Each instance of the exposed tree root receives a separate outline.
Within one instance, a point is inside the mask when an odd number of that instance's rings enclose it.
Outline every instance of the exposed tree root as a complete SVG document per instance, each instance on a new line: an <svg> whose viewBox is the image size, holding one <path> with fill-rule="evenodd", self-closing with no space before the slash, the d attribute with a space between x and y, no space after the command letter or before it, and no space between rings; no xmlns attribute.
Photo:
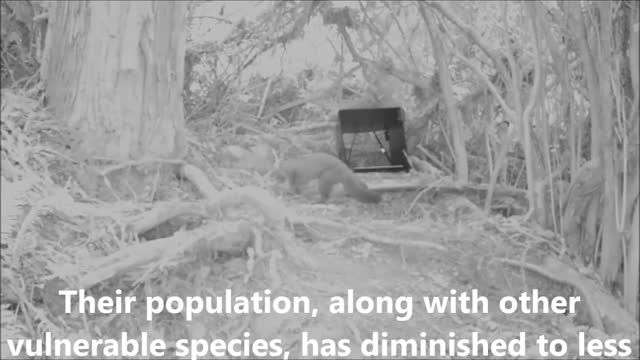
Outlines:
<svg viewBox="0 0 640 360"><path fill-rule="evenodd" d="M579 292L583 301L587 308L592 326L600 330L610 334L632 332L637 332L637 324L633 321L633 317L626 311L622 307L618 306L618 302L609 295L602 291L600 287L591 280L587 279L569 266L555 259L548 257L545 262L544 268L540 266L533 264L515 261L508 259L499 259L502 263L516 267L521 267L560 283L571 286Z"/></svg>

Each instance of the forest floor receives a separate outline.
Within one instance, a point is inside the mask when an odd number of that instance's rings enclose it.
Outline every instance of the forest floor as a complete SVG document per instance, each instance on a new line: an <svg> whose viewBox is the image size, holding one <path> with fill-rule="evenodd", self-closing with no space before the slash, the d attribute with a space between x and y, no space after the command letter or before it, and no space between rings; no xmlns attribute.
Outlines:
<svg viewBox="0 0 640 360"><path fill-rule="evenodd" d="M362 204L335 191L329 202L321 205L313 185L301 195L292 195L266 176L230 168L192 154L186 161L201 169L215 189L224 189L224 184L237 184L233 193L246 200L250 187L288 215L269 213L268 206L257 212L250 202L243 207L228 200L204 216L198 212L201 194L186 181L159 171L159 164L150 164L151 171L134 171L126 167L112 172L92 173L88 167L65 156L63 132L27 98L5 96L7 108L3 108L2 223L2 358L8 358L7 338L40 339L48 332L57 339L120 338L123 333L163 340L168 346L167 358L176 358L177 339L212 341L279 339L289 358L300 358L309 347L304 338L319 340L321 352L310 358L363 358L375 343L388 346L377 358L405 358L394 351L406 347L383 340L416 340L415 358L464 356L464 346L450 347L450 341L474 338L511 341L525 333L524 357L538 357L536 337L562 338L569 344L566 359L577 354L578 334L583 331L588 338L607 338L589 319L590 310L579 304L577 313L505 314L498 309L499 299L538 289L541 296L573 296L577 291L564 280L526 270L528 263L538 264L561 253L561 242L549 232L524 223L521 216L484 215L478 202L457 194L428 194L423 191L386 192L380 204ZM119 288L124 296L155 297L166 300L171 297L222 296L228 288L236 297L271 291L271 296L307 296L318 314L204 313L186 321L184 313L164 310L149 321L143 299L128 314L66 313L58 290L85 288L93 296L114 297ZM488 312L465 312L462 306L427 312L425 303L462 294L474 294L488 298ZM335 312L338 298L347 299L352 293L356 304L361 297L373 297L376 307L369 311ZM219 249L236 240L246 240L241 230L248 230L252 243L233 255ZM120 199L97 200L85 184L101 187L109 197L119 190ZM446 345L442 353L438 347L420 348L421 340L442 339ZM181 206L192 212L166 221L163 217ZM202 154L217 154L218 144L198 148ZM334 342L348 340L348 354ZM376 175L363 175L367 183L377 183ZM287 220L274 226L274 219ZM28 128L25 123L39 124Z"/></svg>
<svg viewBox="0 0 640 360"><path fill-rule="evenodd" d="M418 192L386 194L380 205L363 205L349 198L335 199L328 205L310 204L307 196L287 198L287 206L297 214L345 225L345 232L341 234L325 234L324 239L304 242L308 251L323 262L322 270L302 272L288 278L293 283L284 285L294 293L313 295L320 307L328 310L333 296L347 296L347 289L352 289L356 301L359 296L388 297L394 301L403 297L411 297L411 316L407 319L403 317L407 305L392 309L383 308L381 313L337 315L325 310L325 315L306 323L283 327L290 330L286 338L300 338L300 331L308 331L314 339L349 339L353 358L363 358L361 345L377 333L386 332L388 340L399 339L429 340L434 339L450 340L471 339L474 332L482 339L490 341L501 339L508 341L518 338L520 332L525 332L527 340L524 350L530 358L538 335L567 338L569 332L563 333L562 328L575 328L570 317L550 314L526 315L519 312L505 316L497 307L500 297L511 295L515 297L538 286L548 288L540 291L552 296L563 295L567 289L545 285L545 280L529 278L516 268L500 263L503 258L519 260L529 252L542 256L544 244L530 245L522 234L517 236L517 221L496 216L489 218L472 213L456 217L449 209L450 198L439 202L414 201ZM489 300L487 313L465 313L458 302L456 311L448 308L441 312L428 312L424 304L434 298L446 298L466 292L471 297L473 289ZM373 228L376 238L348 232L350 227ZM460 348L451 353L416 353L417 357L442 357L460 355ZM291 349L292 353L300 353L302 344L297 341ZM396 353L378 353L380 357L403 357ZM401 350L388 343L389 351ZM284 334L281 327L272 334Z"/></svg>

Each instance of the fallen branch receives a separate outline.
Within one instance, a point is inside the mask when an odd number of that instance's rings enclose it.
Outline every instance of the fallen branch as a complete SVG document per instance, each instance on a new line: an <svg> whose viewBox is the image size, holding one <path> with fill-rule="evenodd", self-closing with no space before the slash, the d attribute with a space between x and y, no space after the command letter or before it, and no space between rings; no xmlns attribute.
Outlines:
<svg viewBox="0 0 640 360"><path fill-rule="evenodd" d="M179 216L186 215L197 215L204 216L206 213L201 203L169 202L164 203L155 203L153 209L136 217L129 222L128 229L135 234L140 234L150 230L155 227L167 221Z"/></svg>
<svg viewBox="0 0 640 360"><path fill-rule="evenodd" d="M488 190L488 184L457 184L453 182L444 183L440 180L426 179L419 179L408 181L402 179L392 180L386 179L374 185L369 186L370 190L381 192L391 192L420 190L431 186L431 191L442 193L464 194L471 193L479 193L484 196ZM508 187L496 187L494 194L500 196L511 197L525 203L527 202L526 191L524 190ZM434 184L439 183L438 186Z"/></svg>
<svg viewBox="0 0 640 360"><path fill-rule="evenodd" d="M77 278L78 269L69 270L69 274L61 274L64 278L74 278L75 285L81 288L89 288L110 278L129 273L142 266L163 264L184 254L203 241L213 250L235 253L243 251L258 234L260 238L260 253L271 250L283 249L296 265L312 269L318 266L308 250L295 241L292 233L289 212L282 202L263 189L251 186L219 191L212 186L203 172L195 166L185 165L179 168L183 175L194 183L206 199L199 202L169 202L157 204L152 210L125 220L128 230L138 234L143 233L173 218L183 215L193 215L205 217L213 217L237 206L245 206L252 212L258 212L262 219L255 220L255 214L248 218L246 211L242 213L243 220L230 223L212 221L201 227L187 231L179 231L171 236L127 246L116 252L97 260L93 259L86 270ZM59 207L70 216L107 215L113 216L113 207L109 213L86 205L88 213L80 214L72 199L70 204L59 200L49 204L52 208ZM267 244L265 234L272 241ZM70 206L74 211L64 211Z"/></svg>
<svg viewBox="0 0 640 360"><path fill-rule="evenodd" d="M317 263L311 253L310 253L296 241L291 231L291 215L289 211L282 202L265 190L257 187L249 186L220 192L217 195L207 200L205 204L205 208L210 215L232 206L241 205L248 205L253 209L258 209L264 218L273 238L298 265L310 268L317 268Z"/></svg>
<svg viewBox="0 0 640 360"><path fill-rule="evenodd" d="M251 227L245 220L228 226L223 226L219 223L211 223L191 231L178 232L169 237L140 243L126 247L99 260L92 260L92 267L79 277L76 284L80 288L88 288L118 275L129 273L139 267L159 260L166 261L174 259L188 251L196 244L204 240L212 250L231 252L237 252L246 247L252 237Z"/></svg>
<svg viewBox="0 0 640 360"><path fill-rule="evenodd" d="M219 191L213 187L204 173L196 167L191 165L185 165L180 170L183 176L192 182L206 198L204 205L205 212L210 216L234 206L248 205L252 209L257 209L263 217L275 240L279 243L286 253L294 258L294 262L307 267L316 267L316 263L306 249L296 243L290 230L289 211L280 200L276 199L272 194L261 188L251 186ZM187 206L184 211L191 211L195 209Z"/></svg>
<svg viewBox="0 0 640 360"><path fill-rule="evenodd" d="M375 233L371 230L365 229L359 226L346 224L325 219L296 216L294 220L294 225L301 225L305 227L310 223L332 228L341 233L352 233L361 237L366 241L387 245L402 246L411 246L415 247L436 249L442 251L447 251L444 246L426 241L399 239L397 238L402 235L402 229L395 227L393 230L393 238L388 237Z"/></svg>
<svg viewBox="0 0 640 360"><path fill-rule="evenodd" d="M319 130L332 129L336 127L336 122L332 121L324 121L326 122L318 123L306 124L302 126L293 127L281 130L281 132L290 133L301 133L318 131Z"/></svg>
<svg viewBox="0 0 640 360"><path fill-rule="evenodd" d="M277 199L264 189L252 186L248 186L219 192L205 201L205 206L206 210L209 214L213 214L226 208L233 206L245 204L251 206L251 208L259 210L269 225L273 228L278 229L285 226L289 223L289 211L280 200Z"/></svg>
<svg viewBox="0 0 640 360"><path fill-rule="evenodd" d="M156 163L173 164L177 165L184 164L184 160L168 159L161 159L152 158L148 159L133 160L125 162L110 166L105 167L101 169L96 169L97 173L103 176L106 176L110 173L122 169L129 167L144 165L151 163Z"/></svg>
<svg viewBox="0 0 640 360"><path fill-rule="evenodd" d="M212 185L207 176L202 170L190 164L186 164L181 166L179 170L179 174L193 183L205 198L209 199L215 196L218 192L216 188Z"/></svg>
<svg viewBox="0 0 640 360"><path fill-rule="evenodd" d="M284 111L300 106L305 105L306 103L321 99L329 95L333 88L329 88L306 98L293 101L283 105L279 107L270 113L262 117L262 119L268 119Z"/></svg>
<svg viewBox="0 0 640 360"><path fill-rule="evenodd" d="M441 170L445 172L449 175L452 175L453 173L450 169L443 164L437 157L421 145L418 145L417 148L419 150L428 158L437 165L440 169Z"/></svg>
<svg viewBox="0 0 640 360"><path fill-rule="evenodd" d="M260 106L258 112L256 116L259 119L262 115L270 89L273 81L273 77L270 77L268 81L264 90L263 95Z"/></svg>

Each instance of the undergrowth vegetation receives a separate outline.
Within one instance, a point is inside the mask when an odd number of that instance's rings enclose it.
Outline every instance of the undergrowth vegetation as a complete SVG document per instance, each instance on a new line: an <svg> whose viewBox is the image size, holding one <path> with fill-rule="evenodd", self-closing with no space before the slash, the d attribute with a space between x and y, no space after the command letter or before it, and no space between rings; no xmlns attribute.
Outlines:
<svg viewBox="0 0 640 360"><path fill-rule="evenodd" d="M2 219L1 256L2 358L8 358L7 339L42 339L47 332L60 339L141 337L165 339L171 359L177 339L282 339L282 349L301 354L300 333L316 338L347 339L358 345L375 331L386 331L394 338L419 338L424 331L430 338L469 337L476 332L492 339L514 339L523 331L529 339L525 357L538 357L535 337L563 338L569 345L568 354L578 354L579 332L589 339L626 338L638 346L638 323L623 292L629 288L627 252L620 256L613 280L597 270L603 261L604 199L608 185L601 166L588 156L593 117L582 79L564 79L564 61L541 55L537 43L545 30L538 28L535 36L517 26L528 13L520 7L508 11L496 3L456 5L465 19L475 10L479 16L468 26L436 3L419 12L388 2L359 3L358 10L333 7L330 2L278 2L253 20L235 22L223 41L195 41L192 18L185 66L186 153L181 159L84 159L73 151L78 135L46 105L43 81L34 70L27 81L3 80L1 121ZM328 203L318 203L314 186L296 195L271 175L283 160L315 152L336 153L336 112L342 108L400 106L406 114L406 142L413 170L409 173L364 173L357 176L384 193L381 204L360 204L337 188ZM166 300L174 296L251 296L267 289L275 296L308 296L320 314L205 313L188 320L165 309L148 319L146 296ZM504 296L537 290L542 296L583 297L575 314L504 314L492 308L487 314L425 313L422 297L450 297L452 288L459 292L476 290L495 304ZM260 74L251 65L305 36L304 27L315 17L342 42L330 69L309 64L296 73ZM617 222L630 249L637 240L637 165L637 118L637 106L616 123L631 130L620 151L621 194L627 195ZM345 296L350 288L356 296L413 296L414 316L403 322L392 313L333 315L326 309L333 296ZM85 289L94 297L136 296L138 302L128 314L67 313L59 289ZM447 83L440 80L435 60L417 56L441 40L451 52ZM515 91L486 53L486 39L495 43L495 55L525 76ZM533 155L528 153L513 120L527 117L538 120L529 139ZM538 21L557 30L559 16L572 17L554 7ZM537 92L532 73L540 70L540 60L547 62L549 80ZM463 140L468 179L461 181L456 136ZM384 24L403 40L391 47L379 27ZM442 32L429 38L429 19L437 15ZM534 158L539 177L529 184L527 159ZM380 149L373 137L357 145L371 153ZM536 96L548 107L525 111ZM582 54L571 42L564 51L578 57ZM189 15L195 18L201 2L191 2ZM12 38L3 32L3 53L14 51L5 44ZM353 357L361 357L358 346L352 346ZM15 65L3 61L4 72ZM506 37L502 24L513 31ZM459 119L449 117L453 108Z"/></svg>

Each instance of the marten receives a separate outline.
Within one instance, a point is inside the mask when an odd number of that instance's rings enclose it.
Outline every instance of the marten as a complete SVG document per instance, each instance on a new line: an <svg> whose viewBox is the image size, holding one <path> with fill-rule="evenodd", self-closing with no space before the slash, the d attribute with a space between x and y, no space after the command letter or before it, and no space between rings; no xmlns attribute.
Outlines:
<svg viewBox="0 0 640 360"><path fill-rule="evenodd" d="M321 198L321 202L325 203L328 199L334 184L341 183L346 194L364 203L377 203L381 201L382 197L380 193L370 190L367 186L347 165L337 158L331 155L323 153L315 153L283 161L277 169L273 173L275 177L282 180L287 179L292 190L297 194L301 193L301 187L313 180L318 180L318 186Z"/></svg>

